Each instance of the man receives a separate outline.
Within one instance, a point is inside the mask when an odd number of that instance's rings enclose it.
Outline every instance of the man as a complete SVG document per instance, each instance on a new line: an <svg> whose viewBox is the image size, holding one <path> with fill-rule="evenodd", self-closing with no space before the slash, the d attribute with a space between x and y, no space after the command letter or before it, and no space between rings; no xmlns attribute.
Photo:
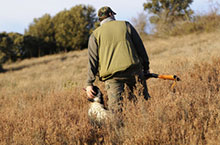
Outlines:
<svg viewBox="0 0 220 145"><path fill-rule="evenodd" d="M107 91L108 99L108 107L112 112L117 111L120 107L122 98L121 94L124 92L124 88L125 84L133 91L137 82L137 77L143 86L142 93L147 100L150 97L147 89L145 76L149 73L149 63L148 56L142 41L140 37L134 28L129 22L123 21L116 21L114 16L116 13L109 7L106 6L99 9L98 14L101 26L96 29L91 35L89 39L88 50L89 63L88 64L88 77L86 90L88 98L92 99L94 97L95 93L93 89L93 84L95 80L96 75L98 75L101 81L105 81L105 87Z"/></svg>

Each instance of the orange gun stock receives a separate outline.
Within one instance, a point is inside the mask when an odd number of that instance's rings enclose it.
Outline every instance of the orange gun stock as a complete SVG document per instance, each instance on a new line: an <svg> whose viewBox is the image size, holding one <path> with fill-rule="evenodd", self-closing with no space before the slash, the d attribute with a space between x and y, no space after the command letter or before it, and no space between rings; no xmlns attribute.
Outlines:
<svg viewBox="0 0 220 145"><path fill-rule="evenodd" d="M180 78L175 75L161 75L153 73L151 73L146 76L147 79L152 78L158 78L166 80L171 80L180 81Z"/></svg>
<svg viewBox="0 0 220 145"><path fill-rule="evenodd" d="M180 81L180 77L179 79L176 75L158 75L158 78L167 80L171 80Z"/></svg>
<svg viewBox="0 0 220 145"><path fill-rule="evenodd" d="M175 75L162 75L151 73L149 74L147 74L146 79L153 78L158 78L166 80L173 80L174 82L171 88L173 89L176 84L176 81L180 81L180 78Z"/></svg>

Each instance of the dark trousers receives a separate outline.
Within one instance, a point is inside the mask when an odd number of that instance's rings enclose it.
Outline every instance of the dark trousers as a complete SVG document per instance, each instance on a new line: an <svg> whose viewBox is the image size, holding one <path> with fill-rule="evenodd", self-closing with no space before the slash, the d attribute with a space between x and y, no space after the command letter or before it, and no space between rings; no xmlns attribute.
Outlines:
<svg viewBox="0 0 220 145"><path fill-rule="evenodd" d="M139 67L132 67L134 68L130 68L125 71L116 73L113 77L105 81L105 87L107 92L108 98L108 108L113 112L120 110L121 110L122 106L122 99L123 101L122 93L123 93L125 89L125 85L127 85L131 92L133 93L133 90L137 88L136 87L137 82L140 82L142 89L138 90L138 95L145 96L143 97L147 100L150 96L148 92L148 90L146 82L142 69ZM134 94L133 96L135 97Z"/></svg>

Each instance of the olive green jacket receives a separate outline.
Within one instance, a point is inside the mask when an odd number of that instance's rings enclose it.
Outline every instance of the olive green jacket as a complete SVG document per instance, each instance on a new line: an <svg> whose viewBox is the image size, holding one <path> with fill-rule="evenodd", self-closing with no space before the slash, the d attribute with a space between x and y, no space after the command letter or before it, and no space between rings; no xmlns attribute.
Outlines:
<svg viewBox="0 0 220 145"><path fill-rule="evenodd" d="M149 71L149 63L148 56L144 47L143 43L138 34L131 24L125 21L117 21L110 18L106 18L101 24L101 26L96 29L91 35L89 39L88 50L89 61L88 64L88 77L87 84L88 86L92 85L95 80L95 76L98 74L99 78L104 81L113 76L115 73L123 71L129 68L129 67L137 65L138 66L141 64L143 67L143 71Z"/></svg>

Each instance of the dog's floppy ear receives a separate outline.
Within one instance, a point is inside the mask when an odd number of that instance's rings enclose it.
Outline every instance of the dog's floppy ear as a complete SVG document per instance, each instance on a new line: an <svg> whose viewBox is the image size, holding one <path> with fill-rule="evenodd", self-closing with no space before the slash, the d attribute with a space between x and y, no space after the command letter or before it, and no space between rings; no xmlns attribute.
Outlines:
<svg viewBox="0 0 220 145"><path fill-rule="evenodd" d="M102 93L100 89L96 86L94 86L94 91L96 92L96 96L100 99L100 103L103 104L104 104L103 94Z"/></svg>
<svg viewBox="0 0 220 145"><path fill-rule="evenodd" d="M97 96L100 92L99 88L97 86L93 86L93 89L95 93L94 95L97 97ZM94 102L94 99L88 98L88 101L93 102Z"/></svg>
<svg viewBox="0 0 220 145"><path fill-rule="evenodd" d="M99 92L100 91L98 87L97 86L93 86L93 89L95 93L94 95L97 95Z"/></svg>

